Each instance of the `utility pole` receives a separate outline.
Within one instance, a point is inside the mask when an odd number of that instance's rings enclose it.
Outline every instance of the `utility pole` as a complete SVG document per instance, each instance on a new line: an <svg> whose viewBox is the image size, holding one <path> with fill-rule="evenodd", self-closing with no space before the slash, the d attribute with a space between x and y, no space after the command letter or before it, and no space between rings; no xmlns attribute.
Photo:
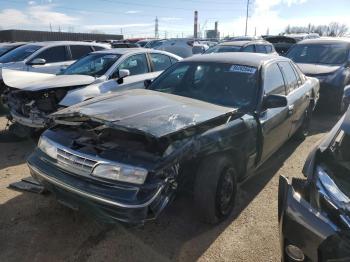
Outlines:
<svg viewBox="0 0 350 262"><path fill-rule="evenodd" d="M249 6L250 0L247 0L246 15L246 19L245 32L245 36L247 36L248 24L249 9Z"/></svg>
<svg viewBox="0 0 350 262"><path fill-rule="evenodd" d="M155 38L158 39L159 37L159 32L158 23L158 19L156 16L155 23Z"/></svg>

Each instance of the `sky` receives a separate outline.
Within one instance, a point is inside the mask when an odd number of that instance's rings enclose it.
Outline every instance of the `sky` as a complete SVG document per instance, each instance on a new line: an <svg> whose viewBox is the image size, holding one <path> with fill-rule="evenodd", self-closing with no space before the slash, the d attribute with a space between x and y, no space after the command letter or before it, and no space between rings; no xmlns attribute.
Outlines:
<svg viewBox="0 0 350 262"><path fill-rule="evenodd" d="M159 23L159 37L185 37L193 35L193 11L198 9L199 15L200 33L213 28L216 20L219 24L219 30L222 36L244 35L247 0L131 0L17 0L0 0L0 29L24 29L83 32L97 31L107 33L123 33L126 37L154 37L154 30L155 18L158 17ZM250 0L249 10L248 35L254 35L255 31L259 35L268 33L277 34L283 31L287 25L306 26L310 23L317 25L337 22L346 24L350 27L349 11L350 7L350 0Z"/></svg>

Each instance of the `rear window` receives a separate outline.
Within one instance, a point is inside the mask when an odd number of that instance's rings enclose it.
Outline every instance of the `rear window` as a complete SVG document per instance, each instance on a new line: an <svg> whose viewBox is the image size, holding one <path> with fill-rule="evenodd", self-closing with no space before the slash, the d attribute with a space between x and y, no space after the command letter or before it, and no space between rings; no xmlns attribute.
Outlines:
<svg viewBox="0 0 350 262"><path fill-rule="evenodd" d="M242 48L241 46L231 46L221 45L217 45L210 48L205 52L206 54L210 53L214 53L231 52L240 52Z"/></svg>

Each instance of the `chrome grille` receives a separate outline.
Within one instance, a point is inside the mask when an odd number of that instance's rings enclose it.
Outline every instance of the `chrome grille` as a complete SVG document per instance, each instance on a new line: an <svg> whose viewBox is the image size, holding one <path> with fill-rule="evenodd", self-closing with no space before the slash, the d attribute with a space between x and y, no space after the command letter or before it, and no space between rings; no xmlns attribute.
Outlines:
<svg viewBox="0 0 350 262"><path fill-rule="evenodd" d="M97 162L97 161L93 160L77 154L58 148L57 149L57 158L58 162L62 168L74 173L84 175L89 175L92 171L93 168Z"/></svg>

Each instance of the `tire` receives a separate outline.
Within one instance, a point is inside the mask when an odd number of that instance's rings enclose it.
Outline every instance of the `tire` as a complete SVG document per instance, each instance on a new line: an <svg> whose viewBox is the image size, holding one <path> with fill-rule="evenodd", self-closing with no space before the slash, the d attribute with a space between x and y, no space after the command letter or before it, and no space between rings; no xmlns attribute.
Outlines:
<svg viewBox="0 0 350 262"><path fill-rule="evenodd" d="M200 165L197 172L194 188L194 202L202 221L207 223L214 224L221 222L230 215L234 207L237 191L237 185L236 181L237 175L236 170L231 161L229 161L228 157L218 155L204 159Z"/></svg>
<svg viewBox="0 0 350 262"><path fill-rule="evenodd" d="M311 103L308 108L305 112L303 117L303 121L301 125L297 130L295 133L293 138L298 141L303 141L309 134L310 127L312 115L313 109L312 111L313 105L312 103Z"/></svg>

